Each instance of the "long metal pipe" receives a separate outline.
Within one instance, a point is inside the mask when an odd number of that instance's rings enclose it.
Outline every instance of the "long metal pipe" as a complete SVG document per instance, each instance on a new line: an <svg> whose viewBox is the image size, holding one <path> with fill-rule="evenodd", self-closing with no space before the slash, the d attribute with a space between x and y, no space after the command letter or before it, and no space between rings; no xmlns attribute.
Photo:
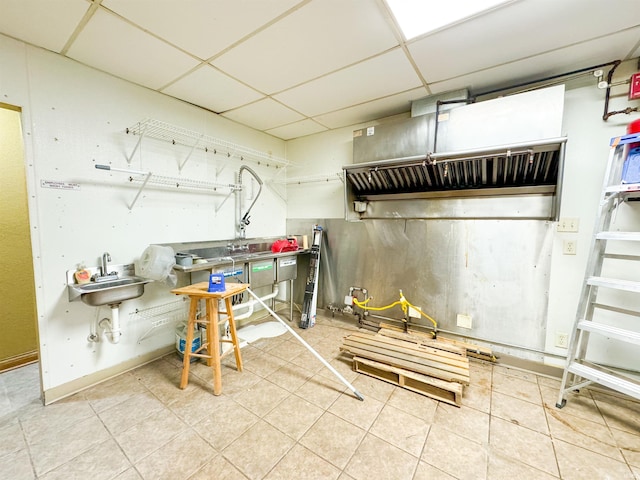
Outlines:
<svg viewBox="0 0 640 480"><path fill-rule="evenodd" d="M364 397L332 366L319 354L282 319L270 308L249 288L247 288L247 292L252 296L278 321L306 348L346 386L350 389L359 400L364 401Z"/></svg>

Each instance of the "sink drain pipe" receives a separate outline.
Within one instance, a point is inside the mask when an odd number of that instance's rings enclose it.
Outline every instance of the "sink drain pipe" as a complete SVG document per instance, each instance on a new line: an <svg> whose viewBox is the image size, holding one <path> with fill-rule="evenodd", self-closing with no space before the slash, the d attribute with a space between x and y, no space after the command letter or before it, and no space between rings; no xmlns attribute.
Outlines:
<svg viewBox="0 0 640 480"><path fill-rule="evenodd" d="M109 305L111 309L111 318L103 318L97 322L97 328L92 328L87 340L91 342L100 342L100 330L104 331L110 343L115 344L119 343L120 338L122 334L120 325L119 304Z"/></svg>
<svg viewBox="0 0 640 480"><path fill-rule="evenodd" d="M270 308L249 288L247 288L247 292L252 296L277 320L306 348L346 386L352 391L358 400L364 401L364 397L332 366L319 354L282 319Z"/></svg>

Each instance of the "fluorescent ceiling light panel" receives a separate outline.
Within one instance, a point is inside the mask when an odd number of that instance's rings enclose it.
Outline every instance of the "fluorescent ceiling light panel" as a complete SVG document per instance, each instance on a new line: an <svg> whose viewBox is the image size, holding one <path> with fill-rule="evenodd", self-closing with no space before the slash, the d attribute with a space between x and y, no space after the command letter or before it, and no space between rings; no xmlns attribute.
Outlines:
<svg viewBox="0 0 640 480"><path fill-rule="evenodd" d="M424 0L385 0L396 19L406 39L409 40L425 33L430 32L472 16L478 13L492 8L510 0L446 0L442 1Z"/></svg>

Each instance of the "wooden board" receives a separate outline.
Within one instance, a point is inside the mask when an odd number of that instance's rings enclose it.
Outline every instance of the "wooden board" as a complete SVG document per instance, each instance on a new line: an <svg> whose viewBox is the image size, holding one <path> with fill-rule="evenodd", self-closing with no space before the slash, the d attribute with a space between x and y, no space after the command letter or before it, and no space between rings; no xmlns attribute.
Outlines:
<svg viewBox="0 0 640 480"><path fill-rule="evenodd" d="M448 382L378 362L356 356L353 357L353 367L355 371L368 375L418 393L455 406L460 407L462 403L462 385L456 382Z"/></svg>
<svg viewBox="0 0 640 480"><path fill-rule="evenodd" d="M468 355L472 357L488 361L495 362L497 359L490 348L481 346L458 340L451 339L438 334L437 339L433 339L432 333L423 332L409 327L407 333L400 327L382 322L380 322L380 332L393 332L425 341L434 341L444 345L448 344L453 347L465 349Z"/></svg>
<svg viewBox="0 0 640 480"><path fill-rule="evenodd" d="M449 382L456 382L467 385L469 384L469 359L463 354L417 345L418 344L361 331L347 336L343 340L341 350L362 358L368 359L401 369L418 373Z"/></svg>

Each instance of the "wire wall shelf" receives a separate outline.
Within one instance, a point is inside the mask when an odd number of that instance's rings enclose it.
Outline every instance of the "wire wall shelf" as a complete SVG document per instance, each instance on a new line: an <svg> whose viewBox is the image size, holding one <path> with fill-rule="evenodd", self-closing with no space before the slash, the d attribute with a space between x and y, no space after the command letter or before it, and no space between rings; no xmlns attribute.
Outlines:
<svg viewBox="0 0 640 480"><path fill-rule="evenodd" d="M343 175L340 171L336 173L330 174L311 175L295 177L290 177L283 179L274 180L271 182L277 184L294 185L299 184L318 183L336 181L343 181Z"/></svg>
<svg viewBox="0 0 640 480"><path fill-rule="evenodd" d="M133 320L148 321L150 325L147 331L138 339L138 343L149 337L152 331L167 325L175 325L188 320L188 303L185 298L180 300L156 306L143 309L137 309L129 314Z"/></svg>
<svg viewBox="0 0 640 480"><path fill-rule="evenodd" d="M140 187L131 203L127 205L131 211L144 189L148 185L155 185L168 188L177 188L185 190L203 190L209 192L218 192L219 189L224 190L229 190L226 196L220 204L215 208L216 214L234 192L242 190L242 185L238 184L229 184L205 181L180 177L174 177L157 175L150 172L138 171L113 167L106 165L96 164L95 169L124 173L129 175L129 182L134 183L139 183Z"/></svg>
<svg viewBox="0 0 640 480"><path fill-rule="evenodd" d="M130 164L143 138L147 137L177 145L185 146L191 149L187 156L180 165L180 171L184 166L195 149L200 150L229 158L237 158L243 161L250 161L263 166L279 168L289 166L290 162L283 158L271 155L271 154L240 145L224 140L176 126L157 120L147 118L126 129L127 134L137 135L140 137L135 147L126 161Z"/></svg>

